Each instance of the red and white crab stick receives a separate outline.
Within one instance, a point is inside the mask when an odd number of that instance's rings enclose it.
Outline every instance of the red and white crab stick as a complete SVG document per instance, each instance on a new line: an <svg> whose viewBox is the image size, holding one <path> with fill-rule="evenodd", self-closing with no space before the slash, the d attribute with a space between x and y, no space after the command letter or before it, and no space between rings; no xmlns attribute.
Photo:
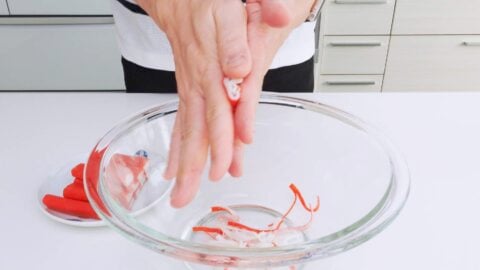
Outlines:
<svg viewBox="0 0 480 270"><path fill-rule="evenodd" d="M243 81L243 79L238 79L224 78L223 83L229 99L232 106L235 107L239 100L241 96L241 87L239 86Z"/></svg>

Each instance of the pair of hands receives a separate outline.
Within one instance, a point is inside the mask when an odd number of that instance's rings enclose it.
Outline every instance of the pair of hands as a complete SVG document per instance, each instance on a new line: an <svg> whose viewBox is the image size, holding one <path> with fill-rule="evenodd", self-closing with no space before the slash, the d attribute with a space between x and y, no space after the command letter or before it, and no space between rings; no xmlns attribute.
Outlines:
<svg viewBox="0 0 480 270"><path fill-rule="evenodd" d="M171 204L175 207L183 207L193 199L200 185L200 178L205 166L210 148L211 163L209 178L214 181L220 180L227 171L236 178L242 174L242 161L244 144L249 144L253 141L255 111L261 91L264 77L276 53L291 31L306 19L314 0L247 0L245 5L239 0L136 0L140 5L166 34L173 50L175 63L177 84L180 101L173 132L167 168L163 176L168 179L176 177L175 186L171 194ZM243 79L241 84L242 94L238 103L234 109L227 96L223 83L224 78Z"/></svg>

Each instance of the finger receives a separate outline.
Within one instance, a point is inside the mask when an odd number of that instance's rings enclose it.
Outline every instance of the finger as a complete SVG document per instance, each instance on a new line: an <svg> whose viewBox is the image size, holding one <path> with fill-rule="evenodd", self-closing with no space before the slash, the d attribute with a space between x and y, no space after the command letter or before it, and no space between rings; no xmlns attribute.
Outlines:
<svg viewBox="0 0 480 270"><path fill-rule="evenodd" d="M179 164L176 182L171 194L171 206L178 208L183 207L193 199L199 188L200 180L201 175L206 162L208 151L208 143L205 119L205 106L203 98L198 95L195 90L191 90L188 97L188 101L185 105L184 119L182 119L181 140L181 144Z"/></svg>
<svg viewBox="0 0 480 270"><path fill-rule="evenodd" d="M233 154L233 158L231 164L229 168L229 172L231 176L236 177L240 177L243 173L243 160L244 146L243 142L239 139L235 139L234 146Z"/></svg>
<svg viewBox="0 0 480 270"><path fill-rule="evenodd" d="M218 54L224 75L229 78L243 78L249 74L252 63L247 36L247 18L245 9L240 1L223 1L215 10L215 22L217 34L217 42ZM241 10L244 12L230 12L233 10Z"/></svg>
<svg viewBox="0 0 480 270"><path fill-rule="evenodd" d="M184 92L189 89L190 82L185 77L185 73L186 71L182 62L178 57L174 58L176 70L175 74L177 85L178 92L180 99L171 138L169 154L167 166L164 173L164 179L170 180L176 176L178 170L178 166L180 157L181 137L182 124L182 120L185 119L183 110L185 101L185 96ZM178 56L180 51L176 45L172 48Z"/></svg>
<svg viewBox="0 0 480 270"><path fill-rule="evenodd" d="M233 152L234 130L233 114L231 105L223 88L223 77L219 66L213 66L211 71L208 74L208 79L204 80L204 84L203 88L206 89L206 117L208 130L208 134L210 146L211 164L209 176L210 179L215 181L221 179L226 173L232 160Z"/></svg>
<svg viewBox="0 0 480 270"><path fill-rule="evenodd" d="M168 158L168 163L164 173L164 179L170 180L175 177L177 173L180 154L181 130L181 120L182 110L180 104L177 112L173 129Z"/></svg>
<svg viewBox="0 0 480 270"><path fill-rule="evenodd" d="M249 22L253 22L264 23L272 27L281 28L287 26L291 23L292 19L292 12L290 12L286 2L283 0L247 0L247 6L246 4L248 14L247 16Z"/></svg>
<svg viewBox="0 0 480 270"><path fill-rule="evenodd" d="M264 74L260 67L260 63L255 66L251 73L244 81L241 85L242 91L242 95L237 105L235 112L234 126L235 130L235 136L240 139L243 143L248 144L253 143L254 127L255 117L258 101L260 97Z"/></svg>

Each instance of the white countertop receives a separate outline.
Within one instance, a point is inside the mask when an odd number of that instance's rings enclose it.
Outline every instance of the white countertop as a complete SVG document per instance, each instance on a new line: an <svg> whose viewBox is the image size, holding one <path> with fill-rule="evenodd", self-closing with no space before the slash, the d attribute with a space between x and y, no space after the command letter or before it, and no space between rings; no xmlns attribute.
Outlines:
<svg viewBox="0 0 480 270"><path fill-rule="evenodd" d="M372 123L384 131L404 154L411 169L412 187L410 198L397 220L379 235L359 247L330 259L309 264L305 269L367 270L444 269L480 270L480 120L480 94L444 94L312 94L304 96L344 109ZM143 269L183 269L182 263L139 246L121 236L109 228L77 228L57 223L44 216L37 205L37 189L47 175L73 156L89 151L98 139L119 120L144 108L174 97L170 95L109 93L2 93L0 97L0 222L0 269Z"/></svg>

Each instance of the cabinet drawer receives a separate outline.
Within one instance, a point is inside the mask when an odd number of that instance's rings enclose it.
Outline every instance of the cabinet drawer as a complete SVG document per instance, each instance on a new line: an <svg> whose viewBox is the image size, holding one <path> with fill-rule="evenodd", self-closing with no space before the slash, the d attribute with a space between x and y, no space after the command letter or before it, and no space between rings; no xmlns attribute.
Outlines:
<svg viewBox="0 0 480 270"><path fill-rule="evenodd" d="M0 35L3 39L0 43L0 90L97 90L124 89L122 70L113 25L60 25L38 26L5 26L0 26Z"/></svg>
<svg viewBox="0 0 480 270"><path fill-rule="evenodd" d="M321 74L384 74L385 64L389 40L389 36L325 36L323 39L323 48L320 71Z"/></svg>
<svg viewBox="0 0 480 270"><path fill-rule="evenodd" d="M480 0L398 0L396 8L394 21L393 34L480 34Z"/></svg>
<svg viewBox="0 0 480 270"><path fill-rule="evenodd" d="M393 36L391 42L389 56L386 69L383 91L471 91L475 90L480 91L480 36Z"/></svg>
<svg viewBox="0 0 480 270"><path fill-rule="evenodd" d="M12 15L108 15L112 14L109 0L43 0L39 1L33 0L8 0L10 11Z"/></svg>
<svg viewBox="0 0 480 270"><path fill-rule="evenodd" d="M395 3L395 0L326 0L322 13L322 30L325 35L389 35L390 33Z"/></svg>
<svg viewBox="0 0 480 270"><path fill-rule="evenodd" d="M317 91L320 92L380 92L382 87L382 83L383 77L382 75L320 75L317 80Z"/></svg>
<svg viewBox="0 0 480 270"><path fill-rule="evenodd" d="M7 6L6 0L0 0L0 15L7 15L9 14Z"/></svg>

